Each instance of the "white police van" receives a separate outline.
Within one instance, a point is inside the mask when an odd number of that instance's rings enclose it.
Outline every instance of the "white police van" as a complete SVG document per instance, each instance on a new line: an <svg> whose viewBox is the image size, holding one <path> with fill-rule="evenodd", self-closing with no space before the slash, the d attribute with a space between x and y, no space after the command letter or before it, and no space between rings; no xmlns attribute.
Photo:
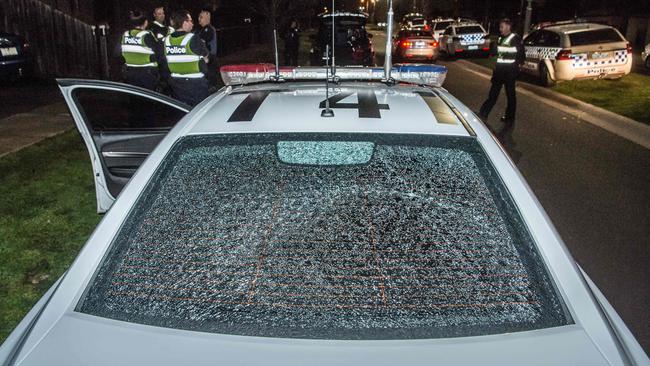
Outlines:
<svg viewBox="0 0 650 366"><path fill-rule="evenodd" d="M338 68L331 84L325 84L328 68L279 68L264 64L227 66L221 69L227 86L192 109L148 90L110 82L59 79L59 84L90 154L97 191L98 210L107 212L69 270L34 307L0 348L0 363L4 365L301 365L478 365L650 365L650 361L612 307L573 259L520 173L485 125L467 108L441 86L447 69L433 65L395 66L390 75L377 68Z"/></svg>
<svg viewBox="0 0 650 366"><path fill-rule="evenodd" d="M630 73L633 63L631 46L618 30L610 26L577 20L564 22L548 23L542 24L524 39L524 45L526 53L526 59L522 67L522 72L538 77L541 83L546 86L550 86L559 81L564 81L580 79L594 79L598 78L617 79Z"/></svg>

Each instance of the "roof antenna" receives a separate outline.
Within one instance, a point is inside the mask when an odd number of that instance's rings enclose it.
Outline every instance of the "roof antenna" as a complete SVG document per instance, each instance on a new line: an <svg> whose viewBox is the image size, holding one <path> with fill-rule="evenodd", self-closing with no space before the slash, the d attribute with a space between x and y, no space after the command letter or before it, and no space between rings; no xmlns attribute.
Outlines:
<svg viewBox="0 0 650 366"><path fill-rule="evenodd" d="M282 80L280 76L279 55L278 51L277 30L275 29L273 30L274 40L274 45L275 67L275 74L270 79L277 82Z"/></svg>
<svg viewBox="0 0 650 366"><path fill-rule="evenodd" d="M334 117L334 113L332 109L330 108L329 89L329 53L329 45L326 45L326 51L324 59L326 60L326 93L325 108L321 113L321 117Z"/></svg>
<svg viewBox="0 0 650 366"><path fill-rule="evenodd" d="M394 17L393 6L393 1L389 0L389 3L387 17L387 32L386 51L384 69L384 78L383 82L390 84L394 84L395 82L391 75L392 65L392 38Z"/></svg>

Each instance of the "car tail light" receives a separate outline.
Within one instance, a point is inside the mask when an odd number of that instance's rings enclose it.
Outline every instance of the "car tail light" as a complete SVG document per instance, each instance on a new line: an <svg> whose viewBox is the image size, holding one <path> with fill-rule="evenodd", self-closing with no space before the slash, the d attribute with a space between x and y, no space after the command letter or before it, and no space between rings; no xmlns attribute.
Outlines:
<svg viewBox="0 0 650 366"><path fill-rule="evenodd" d="M456 49L455 51L456 53L460 53L464 51L463 49Z"/></svg>
<svg viewBox="0 0 650 366"><path fill-rule="evenodd" d="M435 41L431 43L431 46L434 47L438 47L439 43L436 41Z"/></svg>
<svg viewBox="0 0 650 366"><path fill-rule="evenodd" d="M557 54L556 59L557 60L571 60L572 58L572 53L570 49L564 49L566 50L562 50Z"/></svg>
<svg viewBox="0 0 650 366"><path fill-rule="evenodd" d="M631 43L628 43L626 44L627 54L632 54L633 50L631 45L629 44Z"/></svg>
<svg viewBox="0 0 650 366"><path fill-rule="evenodd" d="M429 31L430 30L429 25L425 25L424 28L425 31Z"/></svg>
<svg viewBox="0 0 650 366"><path fill-rule="evenodd" d="M484 51L488 51L491 49L488 47L483 47L482 50Z"/></svg>
<svg viewBox="0 0 650 366"><path fill-rule="evenodd" d="M412 42L407 41L403 41L402 44L401 44L403 48L408 48L412 46Z"/></svg>

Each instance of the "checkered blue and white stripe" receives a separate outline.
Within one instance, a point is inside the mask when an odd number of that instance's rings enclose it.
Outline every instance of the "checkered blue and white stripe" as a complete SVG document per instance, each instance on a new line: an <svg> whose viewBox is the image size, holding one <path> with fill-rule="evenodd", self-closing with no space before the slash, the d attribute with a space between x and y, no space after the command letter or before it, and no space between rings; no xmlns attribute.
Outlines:
<svg viewBox="0 0 650 366"><path fill-rule="evenodd" d="M572 67L582 67L603 66L625 64L627 61L628 53L627 55L627 50L619 50L614 52L614 57L609 59L603 60L589 60L587 53L577 54L573 54L573 58Z"/></svg>
<svg viewBox="0 0 650 366"><path fill-rule="evenodd" d="M475 34L469 34L459 35L461 42L460 40L461 45L465 45L482 44L484 41L484 34L482 33L477 33Z"/></svg>
<svg viewBox="0 0 650 366"><path fill-rule="evenodd" d="M561 49L557 47L529 47L531 46L525 48L526 58L531 59L535 59L539 60L546 59L554 59L557 55Z"/></svg>

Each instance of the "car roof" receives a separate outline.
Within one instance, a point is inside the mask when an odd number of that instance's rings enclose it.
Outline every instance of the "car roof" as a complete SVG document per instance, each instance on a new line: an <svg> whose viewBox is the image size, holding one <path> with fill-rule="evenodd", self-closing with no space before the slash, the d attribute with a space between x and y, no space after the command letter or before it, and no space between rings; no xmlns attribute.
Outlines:
<svg viewBox="0 0 650 366"><path fill-rule="evenodd" d="M614 28L610 26L596 23L571 23L569 24L551 25L541 28L544 30L548 30L560 33L571 33L589 30L612 28Z"/></svg>
<svg viewBox="0 0 650 366"><path fill-rule="evenodd" d="M407 85L388 86L380 83L358 82L344 82L329 87L340 95L350 94L339 103L354 104L358 102L358 93L374 92L380 107L378 111L380 118L367 118L356 108L334 108L334 118L321 118L321 102L325 100L325 82L294 82L281 84L263 84L234 88L227 91L219 102L212 105L194 125L189 134L268 132L352 132L433 134L461 136L469 136L469 132L460 121L453 117L453 111L448 108L434 112L422 94L427 93L436 98L432 90L424 87ZM229 122L241 111L240 106L252 92L269 92L250 122ZM441 119L449 118L456 119L455 123L441 122ZM440 108L445 105L437 103Z"/></svg>

